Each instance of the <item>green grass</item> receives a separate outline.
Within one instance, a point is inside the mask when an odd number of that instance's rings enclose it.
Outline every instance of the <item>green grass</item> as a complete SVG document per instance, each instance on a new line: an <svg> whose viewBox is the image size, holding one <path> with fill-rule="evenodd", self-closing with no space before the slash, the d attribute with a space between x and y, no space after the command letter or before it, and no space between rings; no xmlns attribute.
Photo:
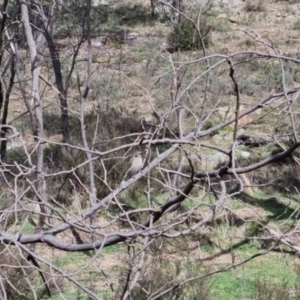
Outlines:
<svg viewBox="0 0 300 300"><path fill-rule="evenodd" d="M17 164L22 164L24 161L24 153L22 148L18 148L20 149L14 149L8 150L5 157L4 162L8 164L13 164L15 162L19 163Z"/></svg>
<svg viewBox="0 0 300 300"><path fill-rule="evenodd" d="M204 245L200 245L200 248L202 252L212 253L213 251L213 247L211 245L207 244L202 244Z"/></svg>
<svg viewBox="0 0 300 300"><path fill-rule="evenodd" d="M169 194L167 193L160 193L162 194L153 195L153 199L151 199L155 204L160 206L164 204L165 203L168 198L169 200Z"/></svg>
<svg viewBox="0 0 300 300"><path fill-rule="evenodd" d="M231 28L231 24L228 19L217 19L215 18L211 20L213 21L212 30L214 30L220 32L224 32L226 33L232 30Z"/></svg>
<svg viewBox="0 0 300 300"><path fill-rule="evenodd" d="M211 286L212 299L222 299L231 300L244 299L242 300L259 299L254 297L257 292L257 281L266 281L271 289L273 285L280 287L285 281L287 284L287 288L292 289L297 283L298 279L296 273L286 261L282 259L278 259L278 255L272 253L267 256L261 257L251 261L239 268L233 269L228 272L218 274L212 277Z"/></svg>
<svg viewBox="0 0 300 300"><path fill-rule="evenodd" d="M61 267L69 265L79 265L83 263L85 257L83 253L77 252L79 253L67 253L67 255L61 256L56 257L53 261L52 263L56 266L59 267Z"/></svg>
<svg viewBox="0 0 300 300"><path fill-rule="evenodd" d="M230 202L232 209L241 209L246 207L244 203L240 201L234 199L230 199Z"/></svg>
<svg viewBox="0 0 300 300"><path fill-rule="evenodd" d="M24 234L33 234L35 231L35 226L31 223L27 221L25 225L24 224L24 220L22 220L19 224L19 226L23 229L22 232Z"/></svg>
<svg viewBox="0 0 300 300"><path fill-rule="evenodd" d="M123 253L125 251L126 248L127 247L121 244L115 244L117 245L112 245L108 247L103 248L101 251L100 256L105 256L105 254L116 253Z"/></svg>

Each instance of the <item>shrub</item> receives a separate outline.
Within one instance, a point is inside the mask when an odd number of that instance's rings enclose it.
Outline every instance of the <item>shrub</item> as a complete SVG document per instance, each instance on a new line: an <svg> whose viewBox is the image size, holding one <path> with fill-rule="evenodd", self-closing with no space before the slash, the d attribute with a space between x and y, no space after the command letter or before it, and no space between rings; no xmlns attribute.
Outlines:
<svg viewBox="0 0 300 300"><path fill-rule="evenodd" d="M201 49L202 45L201 40L193 23L186 19L182 19L179 23L177 27L169 34L168 38L168 42L171 47L175 50L184 50L182 51ZM210 36L207 25L205 25L205 19L202 19L200 26L200 31L201 35L205 35L203 38L204 47L208 47L210 43Z"/></svg>
<svg viewBox="0 0 300 300"><path fill-rule="evenodd" d="M24 163L24 152L19 149L12 149L8 151L7 152L4 161L5 163L12 164L15 162L18 162L16 163L20 164Z"/></svg>
<svg viewBox="0 0 300 300"><path fill-rule="evenodd" d="M261 12L265 11L265 9L264 0L246 0L245 6L244 8L246 12Z"/></svg>
<svg viewBox="0 0 300 300"><path fill-rule="evenodd" d="M220 32L227 32L231 31L231 25L229 20L225 19L216 19L216 20L212 26L212 30Z"/></svg>
<svg viewBox="0 0 300 300"><path fill-rule="evenodd" d="M263 278L257 278L255 281L255 294L254 299L272 299L276 300L291 299L289 296L289 289L288 282L282 282L278 287L278 284L274 284L273 282L270 282Z"/></svg>
<svg viewBox="0 0 300 300"><path fill-rule="evenodd" d="M63 147L61 145L51 144L49 146L44 148L44 158L47 163L50 163L55 165L58 166L60 161L63 159L64 159Z"/></svg>
<svg viewBox="0 0 300 300"><path fill-rule="evenodd" d="M131 293L132 299L146 299L147 296L146 291L149 293L155 293L161 290L174 287L170 292L158 298L167 300L176 299L194 299L211 300L211 285L209 277L205 277L180 286L176 287L176 282L179 283L183 280L183 277L189 278L200 275L200 271L204 273L208 271L201 263L194 261L184 262L166 263L162 265L160 260L154 260L148 268L147 272L143 273L137 285L133 289ZM123 273L123 278L125 277Z"/></svg>

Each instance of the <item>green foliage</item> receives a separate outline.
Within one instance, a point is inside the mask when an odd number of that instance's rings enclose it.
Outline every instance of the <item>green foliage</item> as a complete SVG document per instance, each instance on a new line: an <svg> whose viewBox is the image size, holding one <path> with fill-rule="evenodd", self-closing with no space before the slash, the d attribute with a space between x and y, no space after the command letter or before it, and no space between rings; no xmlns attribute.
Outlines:
<svg viewBox="0 0 300 300"><path fill-rule="evenodd" d="M25 224L24 225L24 221L25 220L21 219L17 226L18 226L19 230L23 229L22 230L21 232L24 234L33 234L35 231L35 227L33 222L28 222L27 220Z"/></svg>
<svg viewBox="0 0 300 300"><path fill-rule="evenodd" d="M73 265L80 265L83 261L84 256L83 253L79 252L76 252L72 253L68 253L65 255L60 256L56 257L52 263L56 266L59 267L61 267L72 264Z"/></svg>
<svg viewBox="0 0 300 300"><path fill-rule="evenodd" d="M240 22L241 25L250 26L256 22L261 20L262 17L255 12L249 12Z"/></svg>
<svg viewBox="0 0 300 300"><path fill-rule="evenodd" d="M222 19L214 19L214 24L213 22L212 27L211 29L215 31L222 32L227 32L231 31L231 24L228 19L220 18Z"/></svg>
<svg viewBox="0 0 300 300"><path fill-rule="evenodd" d="M132 132L137 132L141 125L140 119L133 116L129 117L124 117L115 110L102 111L99 106L95 108L85 115L86 135L88 144L95 150L99 150L104 151L110 147L119 146L121 142L119 139L109 143L111 138ZM47 167L50 172L55 172L59 169L69 170L81 164L86 160L86 156L85 152L79 149L73 149L57 144L49 144L44 150L44 160ZM114 153L112 157L108 157L101 163L100 159L94 160L94 165L96 178L95 183L98 198L104 197L109 191L108 187L103 181L104 172L106 172L107 179L111 187L120 184L123 176L126 170L126 165L120 157L115 157ZM76 176L73 174L63 174L48 179L48 185L51 185L55 192L53 196L59 203L68 205L71 204L70 190L74 189L69 178L75 183L75 187L81 190L80 183L78 186L78 178L82 184L86 184L89 177L87 164L75 170ZM144 207L145 197L136 186L134 190L131 191L124 201L130 207L139 203ZM82 144L80 132L80 125L78 119L74 118L70 118L70 124L72 140L75 145L79 146ZM47 131L51 133L51 128L60 125L57 121L57 115L53 114L46 114ZM98 133L95 140L95 133L96 127ZM85 206L85 198L82 196L82 199ZM93 86L96 89L101 87ZM126 142L125 138L122 142ZM113 126L106 126L110 124Z"/></svg>
<svg viewBox="0 0 300 300"><path fill-rule="evenodd" d="M138 4L134 4L133 7L123 5L118 7L113 11L110 13L113 13L116 20L119 20L119 25L134 26L138 24L145 24L145 21L150 21L150 10L145 7L144 5Z"/></svg>
<svg viewBox="0 0 300 300"><path fill-rule="evenodd" d="M93 6L90 13L91 18L92 32L98 32L102 31L115 33L123 27L133 27L139 25L145 25L152 21L151 12L145 5L139 4L124 4L122 5L103 5ZM62 10L56 23L54 34L56 38L64 38L72 34L76 34L82 30L81 27L82 20L85 20L87 11L86 2L79 6L75 2L71 1L68 6L62 7ZM163 21L156 12L153 19ZM72 14L69 13L71 8Z"/></svg>
<svg viewBox="0 0 300 300"><path fill-rule="evenodd" d="M41 299L44 294L45 289L40 276L36 269L31 266L25 258L25 256L21 256L17 249L8 245L4 246L2 245L0 249L1 253L1 258L2 262L6 264L5 271L5 277L2 281L2 287L5 291L6 299L22 300L33 299ZM18 264L18 265L22 264L22 268L15 268L13 267ZM9 251L3 251L3 247L9 247Z"/></svg>
<svg viewBox="0 0 300 300"><path fill-rule="evenodd" d="M61 119L60 114L45 110L43 114L43 121L44 129L49 135L53 135L59 133L61 129Z"/></svg>
<svg viewBox="0 0 300 300"><path fill-rule="evenodd" d="M254 287L255 292L254 295L254 299L262 299L283 300L290 300L289 293L290 288L289 290L288 282L285 280L278 285L278 284L266 279L262 278L256 278L254 284L255 289Z"/></svg>
<svg viewBox="0 0 300 300"><path fill-rule="evenodd" d="M212 299L210 293L210 278L204 277L181 286L176 287L176 283L179 283L182 276L188 278L198 276L203 273L207 272L207 268L200 264L202 262L190 261L178 261L173 264L164 261L163 266L161 261L156 260L152 265L148 273L139 281L139 285L134 288L131 295L133 299L146 299L145 291L153 293L161 289L162 285L166 289L171 287L175 287L170 292L164 295L162 299L170 300L173 299L196 299L207 300Z"/></svg>
<svg viewBox="0 0 300 300"><path fill-rule="evenodd" d="M297 83L300 83L300 71L297 64L293 62L289 61L286 61L285 64L285 71L288 75L288 78L293 80ZM297 53L290 53L284 54L288 57L291 57L299 59L300 58L300 54L298 50ZM299 30L300 28L300 19L299 21Z"/></svg>
<svg viewBox="0 0 300 300"><path fill-rule="evenodd" d="M59 25L61 26L57 26L57 28L56 28L54 33L54 37L58 39L62 39L66 38L70 36L70 32L72 32L73 28L71 28L67 25Z"/></svg>
<svg viewBox="0 0 300 300"><path fill-rule="evenodd" d="M3 209L9 205L10 203L9 199L6 197L5 198L2 194L2 196L0 196L0 208Z"/></svg>
<svg viewBox="0 0 300 300"><path fill-rule="evenodd" d="M109 6L104 7L100 6L93 8L94 12L92 13L92 17L97 23L97 18L101 17L101 23L98 24L105 29L116 29L121 27L119 26L127 26L131 27L139 25L146 25L150 20L150 10L143 5L139 4L129 5L123 4L123 5L112 7L107 7ZM157 14L155 14L154 19L157 19Z"/></svg>
<svg viewBox="0 0 300 300"><path fill-rule="evenodd" d="M245 207L245 204L243 202L235 200L236 199L232 199L231 204L232 208L235 209L240 209Z"/></svg>
<svg viewBox="0 0 300 300"><path fill-rule="evenodd" d="M60 145L54 144L50 144L49 146L44 148L44 158L45 162L52 163L58 162L59 160L63 158L63 147Z"/></svg>
<svg viewBox="0 0 300 300"><path fill-rule="evenodd" d="M23 151L20 151L20 149L11 149L6 152L6 155L4 161L5 163L12 164L15 162L17 162L19 164L23 164L24 162L24 155Z"/></svg>
<svg viewBox="0 0 300 300"><path fill-rule="evenodd" d="M224 246L229 244L228 240L239 225L241 230L234 236L239 236L242 231L248 237L252 237L262 233L257 223L249 221L248 216L244 218L234 218L234 214L226 214L227 220L218 216L213 221L221 225L215 227L212 222L203 230L199 228L186 238L185 242L175 249L182 247L186 253L177 253L177 257L166 256L167 262L163 263L158 259L154 263L151 270L143 275L133 291L132 299L144 299L146 295L145 290L152 292L164 287L169 287L183 278L197 276L208 272L199 262L203 256L193 256L196 252L202 254L211 254L212 260L220 245L226 250ZM243 269L236 269L217 278L211 291L210 281L206 279L197 280L174 290L162 299L235 299L239 298L244 299L262 299L273 298L280 294L283 300L288 286L285 281L280 284L273 278L279 274L270 273L262 274L268 278L261 282L257 282L261 274L257 278L252 274L258 270L263 273L262 266L256 263L251 264L245 265ZM94 149L104 151L118 146L120 139L111 139L130 132L137 132L140 120L133 116L126 118L120 114L101 110L97 108L85 115L88 143ZM257 58L253 57L242 57L240 72L247 71L241 76L237 76L242 94L253 95L253 91L271 88L281 83L282 78L279 64ZM147 60L147 67L140 65L135 66L139 71L135 74L141 78L139 68L145 68L150 78L159 72L163 73L167 70L164 55L159 52L154 58L152 49L157 49L161 41L150 43L139 42L135 49L128 54L122 44L123 40L117 40L114 46L122 48L124 52L117 63L125 63L124 70L132 72L129 67L132 62L143 63ZM142 24L149 19L149 11L135 7L131 9L122 7L115 8L111 13L103 8L93 10L93 28L106 28L114 29L120 26ZM118 157L100 157L93 161L96 173L96 187L99 199L103 197L121 182L125 169L120 163L122 154ZM60 145L51 144L44 149L45 159L45 172L51 171L64 170L70 170L86 160L84 151L74 149L69 152ZM90 88L94 90L93 99L107 100L108 106L113 106L112 101L121 102L131 95L131 91L126 91L127 87L121 77L117 80L101 70L104 74L105 80L94 80ZM201 49L200 39L192 23L184 19L180 23L176 32L170 34L169 41L175 49L188 50ZM56 192L58 187L70 198L73 186L69 184L71 180L79 194L83 191L87 194L83 187L88 187L88 171L86 165L65 176L51 178L51 191ZM242 208L246 205L256 205L256 209L262 211L271 216L273 221L277 216L284 219L288 217L295 218L290 214L296 210L287 210L286 205L275 198L259 199L253 197L249 202L231 201L233 209ZM147 179L143 178L136 183L133 188L125 191L119 199L123 209L144 207L148 206L145 189ZM160 183L151 185L151 200L154 207L163 204L170 195ZM60 115L52 113L44 113L44 123L47 134L60 133ZM78 265L82 263L82 256L68 253L65 257L55 257L54 264L63 268L68 265ZM174 230L184 229L201 220L207 211L201 207L198 214L195 209L192 216L184 223L178 225ZM70 117L70 126L73 145L81 146L81 139L79 131L79 122ZM69 283L64 283L64 287L67 291L65 295L63 288L61 293L64 297L58 296L52 299L87 299L87 296L71 291ZM205 240L202 232L216 230L223 231L222 241L217 244L209 243L210 237ZM300 74L292 63L284 62L288 76L287 84L299 80ZM95 271L91 271L89 278L79 279L86 280L83 284L102 284L100 276L100 267ZM228 20L220 19L214 25L213 30L220 32L227 32L232 28ZM166 103L169 92L168 85L172 80L172 76L161 76L162 87L164 93L162 101ZM280 170L287 181L276 181L285 187L293 182L290 177L297 178L296 173ZM56 34L60 36L70 35L71 26L61 20L61 27L57 29ZM16 161L23 162L21 151L11 150L8 154L10 163ZM205 82L200 82L195 89L191 88L190 92L194 93L196 101L200 102L202 92ZM106 255L112 251L125 253L125 250L116 245L104 249L101 253L103 260L107 259ZM204 130L220 123L220 117L216 118L215 112L201 129ZM194 201L192 197L183 203L183 208L189 210L196 206L195 202L203 200L198 198ZM244 256L249 250L249 244L247 239L243 247L238 248L238 254ZM115 218L108 207L106 211L102 210L99 214L104 218ZM182 86L189 83L196 76L187 71ZM219 131L226 136L234 130L231 124ZM266 150L262 155L260 150L254 150L259 154L250 159L257 161L266 155ZM33 233L34 227L29 223L23 228L26 233ZM9 278L26 281L17 271L17 276L13 273ZM183 263L182 257L190 255L197 258ZM77 7L75 13L77 17L84 13L84 8ZM78 66L79 73L85 71L85 62L81 62ZM149 217L149 213L135 216L138 221ZM244 43L247 47L253 46L254 40L247 39ZM215 70L219 75L217 81L224 80L222 70ZM203 40L207 47L210 43L210 36L206 35ZM191 167L187 164L182 171L191 174ZM67 73L70 61L66 61L63 72ZM195 63L198 73L205 67ZM71 87L78 88L75 75ZM201 26L201 35L206 32L204 22ZM164 221L158 225L167 227L168 221ZM128 226L128 222L123 226L115 226L115 230ZM269 261L263 267L267 270L269 266L273 263ZM291 279L286 269L284 269L285 277ZM194 247L195 252L190 253L188 247ZM211 196L210 203L214 204L216 199ZM226 148L225 146L216 140L219 147ZM151 91L152 96L157 92L154 87ZM207 108L212 105L210 95ZM23 291L23 283L16 287ZM103 183L104 171L106 176L107 182ZM151 259L148 255L145 260L146 264ZM184 53L178 60L186 59ZM211 85L208 93L215 91ZM96 142L92 139L97 131ZM66 1L67 5L71 5L73 1ZM282 292L276 290L276 286L284 291ZM214 267L218 268L217 263L213 261ZM127 139L122 139L121 144L125 143ZM164 254L168 249L162 247ZM226 230L225 221L230 229ZM133 247L134 241L127 246ZM171 238L168 243L175 243ZM300 25L295 23L296 30ZM91 30L95 35L99 32ZM151 175L150 178L160 179ZM99 299L106 298L103 294ZM202 187L202 182L196 184ZM53 197L59 202L59 197ZM257 11L251 7L250 11ZM222 96L223 90L218 94ZM234 65L239 68L239 63ZM190 105L193 109L194 102ZM141 241L138 237L137 244ZM66 11L64 16L68 18ZM139 81L143 86L143 80ZM187 102L191 99L183 99ZM281 269L282 263L277 269ZM281 273L277 278L281 279ZM160 151L159 145L156 150ZM171 262L174 257L175 263ZM215 81L212 76L211 81ZM176 216L180 215L176 211ZM111 299L108 294L107 299ZM251 16L255 17L255 13Z"/></svg>
<svg viewBox="0 0 300 300"><path fill-rule="evenodd" d="M275 62L270 62L266 60L257 59L255 56L240 56L236 61L239 66L237 72L239 77L239 81L240 93L245 95L251 96L255 95L261 91L266 89L271 90L275 88L279 93L282 89L282 74L281 69L279 64ZM298 73L296 65L292 63L284 63L285 71L285 82L287 85L292 84Z"/></svg>
<svg viewBox="0 0 300 300"><path fill-rule="evenodd" d="M259 258L248 263L245 268L233 269L228 272L218 274L213 277L211 281L211 291L213 299L224 299L228 300L245 299L255 299L259 300L270 299L274 300L285 299L299 299L290 297L284 298L292 289L298 285L299 276L295 268L291 268L284 259L280 261L273 253L267 257ZM273 297L267 297L271 295Z"/></svg>
<svg viewBox="0 0 300 300"><path fill-rule="evenodd" d="M214 252L213 251L214 249L212 245L208 244L202 244L200 247L201 251L206 252L210 254Z"/></svg>
<svg viewBox="0 0 300 300"><path fill-rule="evenodd" d="M297 69L294 74L294 77L293 78L296 83L300 83L300 73Z"/></svg>
<svg viewBox="0 0 300 300"><path fill-rule="evenodd" d="M202 45L201 40L197 31L193 23L188 20L184 18L179 23L177 27L169 34L168 38L168 42L171 47L175 50L182 50L182 51L202 49ZM200 30L201 35L206 34L202 38L205 47L209 47L211 42L210 33L207 32L207 28L205 19L201 19Z"/></svg>
<svg viewBox="0 0 300 300"><path fill-rule="evenodd" d="M261 229L261 225L259 223L252 221L254 222L250 222L247 227L245 232L245 236L248 237L253 237L258 235Z"/></svg>

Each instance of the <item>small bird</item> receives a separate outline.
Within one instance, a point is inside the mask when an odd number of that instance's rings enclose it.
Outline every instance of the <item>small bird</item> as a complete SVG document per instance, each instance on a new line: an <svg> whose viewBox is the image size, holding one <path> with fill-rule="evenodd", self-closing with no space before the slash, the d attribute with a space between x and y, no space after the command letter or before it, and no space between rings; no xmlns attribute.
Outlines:
<svg viewBox="0 0 300 300"><path fill-rule="evenodd" d="M133 176L139 172L142 168L143 164L143 160L141 154L142 153L138 153L133 157L131 166L126 172L123 178L122 184L123 183L124 183L128 176Z"/></svg>

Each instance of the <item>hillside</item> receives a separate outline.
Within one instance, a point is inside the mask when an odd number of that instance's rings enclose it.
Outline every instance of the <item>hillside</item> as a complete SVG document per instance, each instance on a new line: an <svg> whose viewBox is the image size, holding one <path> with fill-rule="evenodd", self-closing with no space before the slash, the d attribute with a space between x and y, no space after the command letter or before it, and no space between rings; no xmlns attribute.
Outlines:
<svg viewBox="0 0 300 300"><path fill-rule="evenodd" d="M299 51L300 1L259 0L171 1L156 0L150 1L78 1L38 1L25 5L4 2L1 17L1 69L0 100L1 124L1 215L0 248L3 259L0 265L0 298L7 299L132 299L300 299L300 291L299 180L299 133L300 55ZM134 155L141 154L144 164L133 172L131 167ZM8 18L2 13L7 5Z"/></svg>

